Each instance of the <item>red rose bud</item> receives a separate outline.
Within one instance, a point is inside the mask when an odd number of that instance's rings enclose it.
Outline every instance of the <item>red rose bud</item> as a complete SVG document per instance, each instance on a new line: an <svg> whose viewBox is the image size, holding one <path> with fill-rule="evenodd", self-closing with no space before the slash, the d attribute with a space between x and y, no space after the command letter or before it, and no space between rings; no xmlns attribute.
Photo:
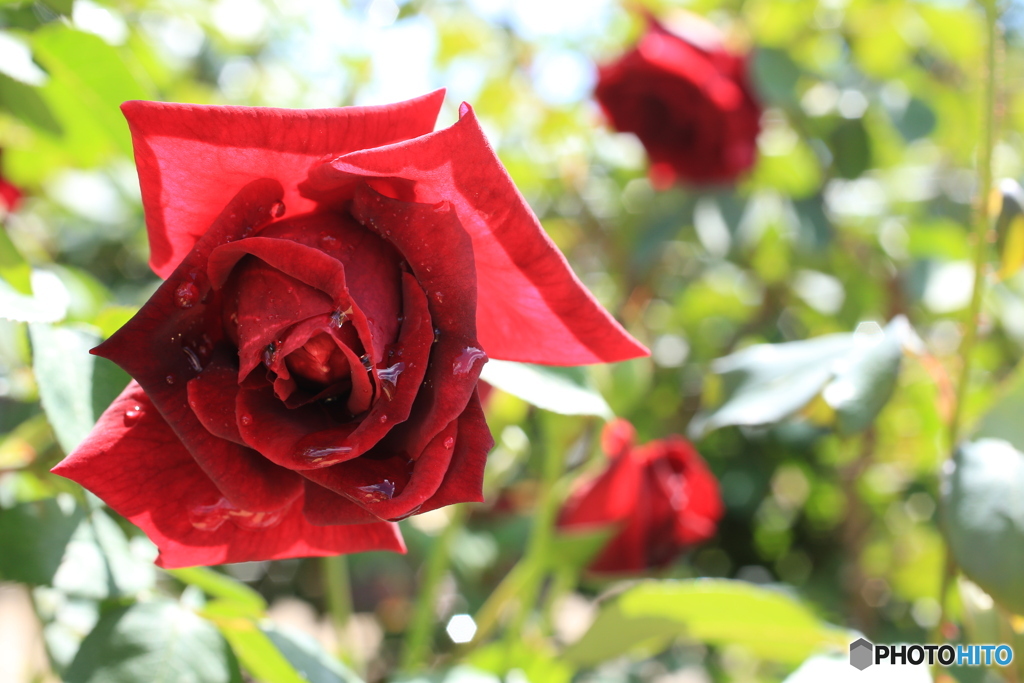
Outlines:
<svg viewBox="0 0 1024 683"><path fill-rule="evenodd" d="M595 477L583 481L575 488L559 515L557 526L564 531L579 531L612 525L619 529L589 567L590 571L598 573L634 573L666 565L684 550L712 537L723 510L717 482L698 453L688 441L676 436L634 447L635 431L627 421L619 419L607 424L602 435L602 447L611 458L607 468Z"/></svg>
<svg viewBox="0 0 1024 683"><path fill-rule="evenodd" d="M693 15L685 14L683 19L670 29L650 17L646 33L634 48L613 62L600 67L595 96L612 124L618 131L635 133L646 149L651 163L651 179L657 187L664 188L679 180L699 184L728 183L754 164L761 111L747 79L747 55L735 55L723 48L721 36L714 26Z"/></svg>
<svg viewBox="0 0 1024 683"><path fill-rule="evenodd" d="M453 503L480 500L485 457L493 444L476 391L480 370L488 358L563 365L618 361L647 353L585 291L493 154L468 104L452 127L432 133L444 92L389 106L294 110L129 102L123 106L133 137L154 271L167 280L134 318L93 352L115 361L135 378L86 438L54 471L81 483L145 531L161 550L159 564L169 567L404 548L395 520Z"/></svg>

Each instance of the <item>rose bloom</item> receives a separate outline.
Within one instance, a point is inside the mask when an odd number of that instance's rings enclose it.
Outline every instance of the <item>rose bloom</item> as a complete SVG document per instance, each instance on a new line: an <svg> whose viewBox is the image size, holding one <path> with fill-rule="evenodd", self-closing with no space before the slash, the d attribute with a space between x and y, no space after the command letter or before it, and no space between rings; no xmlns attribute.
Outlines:
<svg viewBox="0 0 1024 683"><path fill-rule="evenodd" d="M694 15L685 14L670 28L649 17L647 31L634 48L613 62L600 67L595 96L610 122L618 131L636 133L650 157L652 181L661 189L679 180L699 184L728 183L754 164L761 111L747 79L747 56L731 53L723 47L721 35L714 26Z"/></svg>
<svg viewBox="0 0 1024 683"><path fill-rule="evenodd" d="M167 567L404 548L395 520L453 503L480 500L484 462L492 443L477 394L478 375L488 357L557 365L617 361L647 353L593 299L572 272L502 168L467 104L452 127L431 133L444 96L443 91L388 106L301 110L129 102L122 106L132 133L151 249L151 267L166 280L136 316L93 352L114 361L134 378L81 445L53 471L81 483L146 532L161 550L158 564Z"/></svg>
<svg viewBox="0 0 1024 683"><path fill-rule="evenodd" d="M584 480L574 489L558 517L558 528L566 532L592 530L611 525L618 529L588 569L596 573L634 573L666 565L684 550L712 537L723 510L717 482L701 457L689 442L676 435L635 447L635 430L627 421L619 419L607 424L602 434L602 448L611 457L607 468L597 476Z"/></svg>

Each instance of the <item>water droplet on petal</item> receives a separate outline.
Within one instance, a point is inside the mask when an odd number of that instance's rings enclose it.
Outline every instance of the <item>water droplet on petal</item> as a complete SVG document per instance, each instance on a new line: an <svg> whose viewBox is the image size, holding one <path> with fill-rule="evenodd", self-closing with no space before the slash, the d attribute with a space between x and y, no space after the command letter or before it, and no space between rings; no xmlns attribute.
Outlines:
<svg viewBox="0 0 1024 683"><path fill-rule="evenodd" d="M453 374L457 376L466 375L472 370L475 363L479 360L487 360L486 353L480 349L473 347L465 347L453 364Z"/></svg>
<svg viewBox="0 0 1024 683"><path fill-rule="evenodd" d="M363 354L365 355L360 356L360 361L365 369L370 372L373 368L373 364L368 354Z"/></svg>
<svg viewBox="0 0 1024 683"><path fill-rule="evenodd" d="M381 424L385 424L389 418L385 415L381 415L379 418L379 423Z"/></svg>
<svg viewBox="0 0 1024 683"><path fill-rule="evenodd" d="M361 492L361 496L364 501L374 503L381 502L393 498L395 490L395 484L388 479L384 479L381 483L359 487L356 489Z"/></svg>
<svg viewBox="0 0 1024 683"><path fill-rule="evenodd" d="M326 233L319 236L319 244L321 249L326 250L336 250L340 244L340 239L330 234Z"/></svg>
<svg viewBox="0 0 1024 683"><path fill-rule="evenodd" d="M143 413L142 406L135 404L125 410L124 417L124 424L128 426L137 422Z"/></svg>
<svg viewBox="0 0 1024 683"><path fill-rule="evenodd" d="M343 311L340 308L334 311L331 316L331 325L336 328L341 328L344 323L353 312L351 304L347 309Z"/></svg>
<svg viewBox="0 0 1024 683"><path fill-rule="evenodd" d="M248 426L252 424L253 420L252 416L247 414L243 414L239 419L240 424L243 426Z"/></svg>
<svg viewBox="0 0 1024 683"><path fill-rule="evenodd" d="M233 511L229 513L230 519L238 526L245 529L264 529L275 526L280 523L287 511L287 507L281 510L253 512L242 510Z"/></svg>
<svg viewBox="0 0 1024 683"><path fill-rule="evenodd" d="M187 309L195 305L199 297L199 291L194 282L186 281L179 285L175 292L175 304L180 308Z"/></svg>
<svg viewBox="0 0 1024 683"><path fill-rule="evenodd" d="M286 207L283 202L278 201L271 205L270 210L272 217L276 218L280 218L285 213Z"/></svg>
<svg viewBox="0 0 1024 683"><path fill-rule="evenodd" d="M203 368L197 353L188 347L183 347L183 351L187 357L189 364L195 372L201 372Z"/></svg>
<svg viewBox="0 0 1024 683"><path fill-rule="evenodd" d="M439 328L434 328L434 343L438 342L441 335L441 332Z"/></svg>
<svg viewBox="0 0 1024 683"><path fill-rule="evenodd" d="M171 374L170 374L165 377L166 384L172 385L175 383L176 379L175 375Z"/></svg>
<svg viewBox="0 0 1024 683"><path fill-rule="evenodd" d="M444 440L443 444L446 449L450 449L454 446L455 441L454 437L449 436Z"/></svg>
<svg viewBox="0 0 1024 683"><path fill-rule="evenodd" d="M309 459L314 462L320 463L334 456L343 456L352 451L351 447L342 446L338 447L311 447L307 448L302 452L302 456ZM336 458L331 461L340 460L344 458Z"/></svg>
<svg viewBox="0 0 1024 683"><path fill-rule="evenodd" d="M191 507L188 511L188 517L191 524L194 528L205 531L214 531L220 528L228 518L229 512L233 507L223 496L218 502L211 505L198 505Z"/></svg>
<svg viewBox="0 0 1024 683"><path fill-rule="evenodd" d="M384 369L378 369L378 376L381 381L381 385L382 389L389 400L393 397L393 392L397 385L399 375L405 370L406 364L401 362Z"/></svg>
<svg viewBox="0 0 1024 683"><path fill-rule="evenodd" d="M434 296L435 300L439 303L443 303L444 298L442 292L438 291L434 291Z"/></svg>
<svg viewBox="0 0 1024 683"><path fill-rule="evenodd" d="M276 346L274 342L270 342L264 350L262 359L265 366L269 368L273 363L275 358L276 350Z"/></svg>

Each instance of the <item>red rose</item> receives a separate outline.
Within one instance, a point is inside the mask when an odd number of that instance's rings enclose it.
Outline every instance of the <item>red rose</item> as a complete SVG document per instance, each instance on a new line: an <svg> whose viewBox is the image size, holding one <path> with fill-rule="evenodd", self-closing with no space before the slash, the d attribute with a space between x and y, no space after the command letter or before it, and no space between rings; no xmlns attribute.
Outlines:
<svg viewBox="0 0 1024 683"><path fill-rule="evenodd" d="M675 435L634 448L635 430L627 421L619 419L607 424L602 435L602 448L612 458L608 468L596 477L585 481L573 491L559 515L558 528L569 531L615 524L620 528L589 567L594 572L637 572L667 564L685 549L712 537L723 511L717 482L698 453L689 442Z"/></svg>
<svg viewBox="0 0 1024 683"><path fill-rule="evenodd" d="M679 180L700 183L730 182L754 163L761 110L747 81L747 57L725 51L716 28L696 17L688 14L681 27L687 34L673 32L651 17L646 33L632 50L615 61L600 68L595 96L616 130L637 134L651 159L651 177L660 188Z"/></svg>
<svg viewBox="0 0 1024 683"><path fill-rule="evenodd" d="M135 380L105 413L90 436L53 471L80 482L145 531L161 550L160 564L169 567L404 547L393 520L456 502L480 500L484 460L493 443L477 398L477 377L487 357L554 364L582 364L626 359L646 352L583 289L498 162L467 104L455 126L431 134L444 92L389 106L305 111L132 102L123 105L133 136L152 253L151 266L167 280L127 325L94 351L122 366Z"/></svg>

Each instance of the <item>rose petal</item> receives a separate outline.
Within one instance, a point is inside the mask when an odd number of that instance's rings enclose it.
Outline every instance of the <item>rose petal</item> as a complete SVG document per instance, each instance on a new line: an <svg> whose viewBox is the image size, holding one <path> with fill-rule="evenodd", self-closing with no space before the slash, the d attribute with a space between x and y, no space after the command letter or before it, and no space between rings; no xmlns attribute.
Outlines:
<svg viewBox="0 0 1024 683"><path fill-rule="evenodd" d="M359 456L371 449L398 424L407 419L422 383L433 339L433 332L426 299L412 275L406 274L403 280L404 320L400 338L394 349L397 355L393 358L404 364L402 371L393 377L392 393L382 393L367 414L359 422L338 426L319 406L309 405L285 411L268 391L255 388L243 392L238 398L238 416L247 415L248 421L240 422L242 436L268 458L291 469L303 470L323 467Z"/></svg>
<svg viewBox="0 0 1024 683"><path fill-rule="evenodd" d="M482 347L494 358L559 365L572 365L617 361L649 354L646 349L626 333L583 286L543 229L489 146L471 108L463 104L461 120L449 128L395 145L350 153L313 169L305 192L311 197L329 197L336 188L350 184L353 176L408 179L415 182L415 201L430 204L448 200L471 239L476 271L487 276L477 278L477 330ZM412 225L409 239L423 238L423 229Z"/></svg>
<svg viewBox="0 0 1024 683"><path fill-rule="evenodd" d="M475 283L477 279L470 240L454 212L445 204L431 205L402 201L386 197L362 183L356 191L352 203L352 215L365 226L386 236L409 263L419 284L426 293L436 341L430 353L430 363L409 420L392 433L388 446L415 459L444 426L456 419L463 411L476 386L480 371L487 357L477 340L475 325Z"/></svg>
<svg viewBox="0 0 1024 683"><path fill-rule="evenodd" d="M270 217L270 208L281 195L280 185L274 181L265 179L250 183L230 203L171 276L132 319L93 352L117 363L139 382L163 417L200 466L232 504L242 509L254 511L276 510L302 493L302 480L298 475L275 465L253 451L215 436L204 427L188 405L186 383L200 373L204 356L221 343L221 306L218 294L212 291L205 273L205 265L214 247L230 238L238 238L246 228L266 222Z"/></svg>
<svg viewBox="0 0 1024 683"><path fill-rule="evenodd" d="M381 523L381 519L347 498L340 496L329 490L307 479L305 489L303 513L309 523L321 526L328 526L354 524Z"/></svg>
<svg viewBox="0 0 1024 683"><path fill-rule="evenodd" d="M396 340L399 330L399 318L402 305L400 258L390 244L354 221L347 213L320 212L274 223L261 232L261 236L288 239L320 250L341 261L344 266L346 286L353 300L365 315L376 349Z"/></svg>
<svg viewBox="0 0 1024 683"><path fill-rule="evenodd" d="M243 446L247 445L239 434L235 408L236 397L239 391L235 369L219 358L205 368L198 376L190 380L187 385L188 403L203 426L214 436L231 441Z"/></svg>
<svg viewBox="0 0 1024 683"><path fill-rule="evenodd" d="M270 177L280 181L287 189L282 199L289 216L310 211L315 204L299 194L295 187L304 179L310 166L324 158L392 143L429 133L433 129L445 92L441 90L401 103L380 106L306 110L191 105L133 101L121 105L133 138L151 251L150 265L159 276L167 278L236 192L256 178Z"/></svg>
<svg viewBox="0 0 1024 683"><path fill-rule="evenodd" d="M209 519L210 512L232 511L223 503L218 490L199 468L137 383L132 382L103 415L87 439L52 471L86 486L131 522L142 528L161 550L156 564L167 568L380 550L405 551L397 526L384 523L326 527L312 525L302 516L303 500L295 500L279 517L255 515L238 510ZM205 514L210 528L220 522L216 529L199 529L193 523L203 526Z"/></svg>
<svg viewBox="0 0 1024 683"><path fill-rule="evenodd" d="M334 309L334 303L328 295L305 284L257 259L253 258L240 263L233 269L224 289L225 310L234 314L226 324L234 323L237 327L239 367L239 382L262 362L264 353L269 344L277 342L287 328L302 320L331 313Z"/></svg>
<svg viewBox="0 0 1024 683"><path fill-rule="evenodd" d="M457 503L483 501L482 493L484 473L487 456L494 444L493 438L486 422L478 391L471 399L459 420L458 435L451 461L445 473L443 481L437 491L420 507L419 513Z"/></svg>

